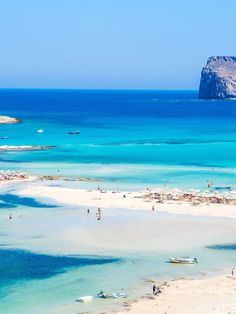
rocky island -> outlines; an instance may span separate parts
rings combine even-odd
[[[19,123],[22,121],[19,119],[14,117],[4,116],[0,116],[0,124],[14,124]]]
[[[205,67],[203,67],[201,74],[201,79],[199,91],[199,98],[207,99],[222,98],[236,98],[236,57],[230,56],[217,56],[209,58]]]

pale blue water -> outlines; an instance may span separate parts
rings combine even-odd
[[[198,100],[197,92],[175,91],[171,92],[157,91],[87,91],[65,90],[0,90],[0,103],[1,115],[9,115],[21,118],[23,122],[17,125],[0,125],[0,137],[8,136],[8,139],[0,140],[0,145],[57,145],[53,150],[30,152],[0,152],[0,169],[24,170],[39,175],[59,175],[71,177],[86,177],[99,179],[99,185],[109,188],[136,190],[149,186],[159,186],[166,184],[172,187],[195,188],[206,189],[207,180],[213,180],[216,188],[231,186],[236,188],[236,159],[236,103],[232,101],[210,101]],[[235,245],[232,236],[232,242],[203,247],[194,242],[189,250],[178,249],[167,251],[129,253],[119,252],[97,256],[92,255],[84,256],[76,247],[73,258],[67,254],[56,254],[57,250],[63,252],[63,243],[59,241],[53,249],[48,248],[48,239],[55,239],[65,226],[81,228],[86,221],[74,220],[72,214],[82,208],[69,208],[45,199],[34,199],[17,195],[17,187],[13,184],[10,188],[6,187],[1,188],[0,203],[0,313],[9,314],[51,314],[56,307],[68,304],[74,306],[70,314],[91,310],[99,312],[117,302],[106,303],[97,300],[91,305],[76,304],[75,299],[82,295],[95,295],[99,290],[116,291],[126,288],[132,299],[150,288],[145,285],[146,278],[162,278],[197,275],[201,272],[213,273],[222,268],[230,269],[235,263]],[[182,255],[198,256],[201,262],[193,267],[174,267],[166,262],[169,256]],[[118,211],[107,218],[109,223],[147,219],[146,214],[127,211],[124,216]],[[60,182],[55,184],[96,188],[98,183]],[[165,215],[159,219],[175,220],[177,224],[179,218]],[[81,130],[81,135],[69,135],[68,131]],[[8,215],[13,212],[13,221],[9,222]],[[36,129],[45,129],[44,134],[37,133]]]
[[[58,174],[58,168],[61,175],[72,176],[83,176],[103,179],[106,186],[129,187],[134,189],[150,185],[161,185],[168,181],[169,186],[205,188],[207,179],[214,180],[216,186],[236,186],[235,173],[236,131],[236,102],[231,100],[223,101],[198,100],[196,91],[90,91],[68,90],[0,90],[0,103],[1,113],[16,116],[23,119],[23,124],[0,127],[0,136],[10,136],[5,140],[0,140],[3,145],[57,145],[55,149],[49,151],[31,152],[13,152],[1,153],[0,164],[2,169],[14,169],[27,170],[37,174]],[[69,131],[78,130],[82,131],[80,135],[68,135]],[[34,132],[38,129],[46,129],[44,134]]]

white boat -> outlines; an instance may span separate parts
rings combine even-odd
[[[94,296],[83,296],[81,297],[77,300],[75,301],[82,302],[88,302],[92,301],[93,297]]]
[[[40,133],[44,133],[44,130],[43,129],[39,129],[35,132]]]
[[[197,258],[181,257],[183,258],[170,257],[169,259],[170,263],[185,264],[194,264],[198,263]]]

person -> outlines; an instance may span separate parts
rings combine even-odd
[[[98,208],[98,212],[96,213],[97,219],[97,220],[101,220],[102,216],[101,218],[101,208]]]
[[[9,217],[10,221],[12,218],[12,214],[10,212]]]
[[[126,198],[126,196],[127,195],[123,194],[123,198]]]
[[[232,273],[232,277],[234,277],[234,268],[232,268],[231,275]]]
[[[161,293],[161,291],[159,287],[156,287],[155,291],[155,295],[156,295],[160,293]]]
[[[156,210],[155,209],[154,204],[152,207],[152,211]]]
[[[152,290],[153,290],[153,295],[155,295],[156,289],[156,287],[154,283]]]
[[[90,209],[87,209],[87,214],[91,213],[90,212]]]

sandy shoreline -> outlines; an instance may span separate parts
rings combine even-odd
[[[138,210],[147,210],[152,211],[152,207],[154,206],[154,211],[158,211],[173,214],[191,215],[200,216],[219,217],[236,218],[236,206],[232,204],[209,204],[205,203],[197,204],[185,201],[173,200],[168,200],[161,203],[155,200],[147,199],[145,196],[145,192],[118,192],[106,191],[106,192],[95,190],[84,190],[72,188],[56,187],[36,184],[25,188],[18,192],[19,194],[34,197],[43,197],[47,194],[47,197],[62,203],[73,205],[92,206],[106,208],[124,208]]]
[[[136,302],[124,304],[126,308],[124,311],[117,312],[117,314],[122,314],[126,313],[133,314],[143,314],[145,313],[150,314],[154,313],[159,314],[188,314],[191,310],[191,313],[205,313],[209,314],[214,313],[236,314],[236,278],[224,276],[216,276],[218,277],[199,279],[181,279],[169,281],[165,284],[161,286],[161,294],[154,297],[152,295],[146,296]]]

